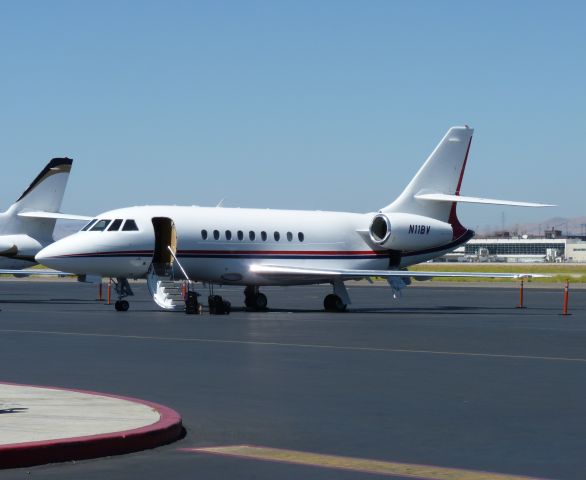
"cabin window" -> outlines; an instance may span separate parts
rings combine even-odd
[[[215,240],[218,240],[220,236],[220,234],[218,230],[214,230],[213,232],[213,236]]]
[[[93,219],[83,227],[80,231],[87,231],[94,223],[98,221],[98,219]]]
[[[98,220],[95,224],[91,229],[91,231],[104,231],[108,225],[111,221],[110,219],[101,219],[103,220]]]
[[[290,243],[293,239],[293,235],[292,232],[287,232],[286,237],[287,235],[287,239]]]
[[[243,232],[239,230],[237,233],[237,237],[239,241],[242,241],[244,237],[244,236]]]
[[[202,231],[201,229],[201,236],[203,240],[206,240],[208,238],[208,234],[207,230],[203,229]]]
[[[135,220],[131,219],[125,221],[122,231],[137,231],[139,230]]]
[[[304,234],[301,232],[299,232],[298,235],[298,240],[301,242],[305,241],[304,240]]]
[[[249,231],[249,237],[250,241],[254,241],[255,239],[255,232],[253,231]]]
[[[274,233],[274,239],[275,241],[279,241],[280,239],[280,233],[276,231]]]
[[[225,236],[226,240],[231,240],[232,238],[232,234],[230,230],[226,230],[225,232]]]
[[[122,219],[115,219],[108,228],[108,231],[118,231],[123,221]]]
[[[267,233],[265,231],[261,231],[261,237],[262,241],[266,241],[267,239]]]

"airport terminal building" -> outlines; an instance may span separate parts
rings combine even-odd
[[[503,238],[497,237],[475,238],[441,259],[445,261],[472,262],[557,262],[586,263],[586,241],[580,238],[530,238],[524,236]]]

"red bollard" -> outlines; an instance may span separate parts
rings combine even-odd
[[[183,299],[187,298],[186,297],[186,286],[184,281],[182,284],[182,289],[181,291]]]
[[[98,286],[98,301],[102,302],[101,301],[103,300],[102,291],[102,282],[100,282]]]
[[[566,285],[564,289],[564,295],[563,310],[562,315],[565,316],[572,315],[568,313],[568,309],[569,291],[569,280],[566,280]]]
[[[522,309],[527,307],[524,306],[524,283],[523,279],[521,279],[520,292],[520,297],[519,304],[516,308]]]
[[[111,290],[112,280],[110,279],[108,284],[107,293],[107,305],[110,305],[111,303]]]

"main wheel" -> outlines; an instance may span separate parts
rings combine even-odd
[[[245,297],[245,306],[250,309],[255,310],[266,310],[268,302],[267,298],[264,294],[260,292],[254,295],[249,295]]]
[[[266,309],[268,302],[266,295],[262,293],[258,293],[254,298],[254,307],[258,310],[262,310]]]
[[[343,302],[340,297],[334,294],[328,294],[324,300],[324,309],[327,311],[337,312],[341,312],[345,311],[347,306]]]

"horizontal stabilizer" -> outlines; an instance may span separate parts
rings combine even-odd
[[[481,272],[430,272],[399,270],[362,270],[340,269],[319,269],[272,265],[252,265],[249,271],[259,274],[286,277],[328,278],[343,278],[347,279],[356,278],[381,277],[383,278],[400,277],[415,277],[422,278],[445,277],[468,278],[508,278],[512,279],[531,278],[547,278],[551,276],[545,274],[521,273]]]
[[[57,219],[66,220],[87,221],[91,220],[93,217],[69,214],[65,214],[57,212],[37,211],[18,212],[18,216],[22,217],[37,218],[42,218]]]
[[[554,207],[557,205],[527,202],[522,202],[503,200],[474,197],[470,197],[458,195],[453,195],[438,193],[426,193],[424,194],[417,194],[413,197],[420,200],[424,200],[440,202],[452,202],[467,203],[486,204],[501,205],[525,207]]]

